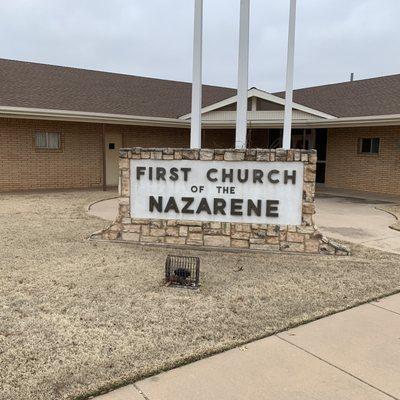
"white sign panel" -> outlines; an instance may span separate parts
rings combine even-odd
[[[166,219],[268,224],[291,225],[300,225],[302,218],[303,165],[301,162],[270,162],[242,161],[238,162],[187,160],[131,160],[131,217],[142,219]]]

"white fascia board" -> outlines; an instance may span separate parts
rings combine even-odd
[[[133,125],[175,127],[190,128],[190,121],[181,119],[154,117],[133,116],[121,114],[114,114],[82,112],[59,110],[17,107],[0,106],[0,118],[11,118],[32,119],[85,122]],[[357,117],[336,117],[328,119],[292,121],[295,127],[335,127],[378,126],[400,125],[400,114],[392,114],[388,115],[384,115]],[[275,120],[253,120],[248,123],[249,127],[283,127],[283,121]],[[235,128],[235,121],[203,121],[204,128]]]
[[[248,90],[248,98],[257,97],[262,99],[268,101],[285,106],[285,99],[271,94],[267,92],[254,88]],[[318,116],[322,118],[329,119],[336,119],[337,117],[302,105],[297,103],[292,103],[294,109],[302,111],[312,115]],[[202,109],[202,114],[222,108],[226,106],[237,102],[237,96],[233,96],[213,104]],[[189,113],[178,118],[185,120],[190,118],[191,114]]]
[[[113,114],[75,111],[32,108],[0,106],[0,117],[9,118],[35,119],[68,121],[117,124],[153,126],[178,127],[189,127],[191,123],[179,119],[158,117],[135,116],[122,114]]]
[[[237,95],[234,96],[226,99],[213,104],[209,106],[205,107],[202,108],[202,114],[224,107],[231,104],[236,103],[237,99]],[[191,115],[191,113],[187,114],[179,117],[179,119],[186,120],[186,119],[190,119]]]
[[[312,115],[318,116],[322,118],[329,119],[336,119],[337,117],[303,105],[293,102],[292,105],[294,109],[305,112]],[[256,96],[268,101],[283,105],[285,105],[285,99],[279,97],[258,89],[251,89],[249,92],[253,91],[251,96]]]
[[[391,114],[389,115],[368,116],[358,117],[339,117],[335,119],[327,120],[312,121],[308,121],[307,124],[309,127],[313,127],[317,125],[321,127],[348,127],[377,126],[381,126],[400,125],[400,114]]]
[[[283,120],[258,120],[254,121],[248,121],[248,129],[282,128],[283,126]],[[203,121],[202,125],[204,129],[220,129],[218,128],[232,129],[234,130],[236,125],[236,121],[230,120],[222,120],[220,121],[216,120],[211,121]],[[293,128],[304,128],[308,127],[308,120],[303,120],[301,121],[293,121]]]
[[[306,120],[293,120],[293,128],[307,128],[352,127],[375,126],[383,126],[400,125],[400,114],[394,114],[392,115],[358,117],[340,117],[332,119]],[[268,128],[283,127],[283,120],[254,120],[248,122],[248,128]],[[234,119],[229,121],[204,121],[203,125],[205,129],[210,128],[235,128],[235,123]]]

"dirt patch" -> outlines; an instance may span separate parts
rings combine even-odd
[[[380,205],[376,207],[376,208],[387,212],[395,216],[397,220],[395,223],[390,226],[390,228],[395,230],[400,231],[400,204],[386,204],[384,205]]]
[[[351,257],[203,252],[188,252],[201,257],[201,288],[197,291],[169,288],[162,286],[163,266],[167,254],[181,252],[158,248],[148,248],[119,244],[87,242],[86,237],[104,226],[104,221],[87,215],[84,206],[105,196],[103,192],[66,192],[59,193],[2,195],[0,201],[0,366],[0,400],[55,399],[72,399],[107,389],[171,367],[272,333],[400,289],[400,256],[355,246]]]

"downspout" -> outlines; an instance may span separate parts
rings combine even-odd
[[[103,191],[107,191],[106,180],[106,155],[105,146],[106,142],[105,133],[105,125],[103,122],[102,127],[102,189]]]

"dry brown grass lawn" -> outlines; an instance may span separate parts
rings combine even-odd
[[[192,359],[198,358],[371,299],[400,289],[400,256],[355,246],[351,257],[277,255],[191,252],[200,255],[202,263],[201,289],[197,291],[167,288],[162,285],[163,265],[166,256],[171,250],[156,248],[144,248],[120,244],[95,243],[84,240],[88,235],[104,226],[105,222],[86,215],[84,208],[88,203],[104,196],[102,192],[66,192],[62,193],[0,195],[0,400],[28,400],[72,399],[121,384]]]

